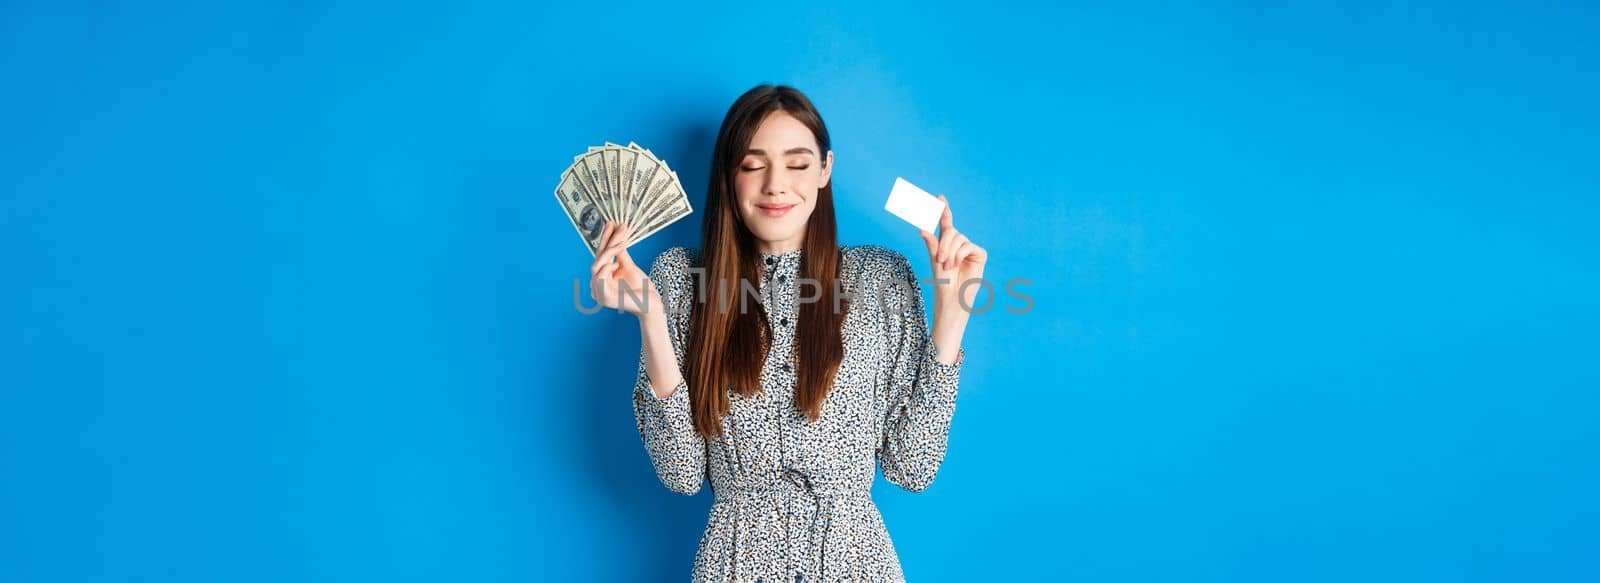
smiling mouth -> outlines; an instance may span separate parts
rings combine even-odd
[[[795,206],[794,204],[787,205],[756,205],[765,216],[774,218],[783,216]]]

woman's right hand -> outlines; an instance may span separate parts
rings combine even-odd
[[[602,233],[600,251],[591,268],[591,297],[603,307],[622,310],[641,318],[646,314],[661,309],[662,303],[661,298],[654,284],[647,275],[630,257],[625,246],[629,232],[626,224],[618,225],[608,221]]]

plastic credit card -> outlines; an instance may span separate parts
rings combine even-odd
[[[929,233],[934,233],[945,207],[945,203],[932,195],[903,178],[897,177],[884,208],[891,213]]]

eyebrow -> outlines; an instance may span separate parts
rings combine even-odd
[[[788,149],[784,153],[785,155],[806,154],[816,155],[814,151],[806,147],[796,147]],[[747,149],[747,155],[766,155],[765,150],[759,149]]]

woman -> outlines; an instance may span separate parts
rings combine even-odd
[[[937,235],[921,230],[935,277],[932,339],[928,335],[920,283],[905,256],[880,246],[838,246],[830,179],[835,162],[826,128],[809,99],[791,87],[762,85],[748,91],[733,104],[723,122],[714,148],[700,250],[671,247],[656,258],[647,277],[622,246],[629,226],[606,224],[601,252],[592,267],[591,293],[599,303],[637,315],[642,337],[641,361],[633,398],[640,434],[661,482],[674,491],[692,496],[709,477],[715,497],[693,567],[694,581],[759,581],[904,580],[897,554],[870,493],[877,463],[889,481],[916,493],[929,486],[944,457],[964,351],[959,346],[979,284],[960,289],[959,282],[981,277],[987,253],[954,228],[948,205]]]

